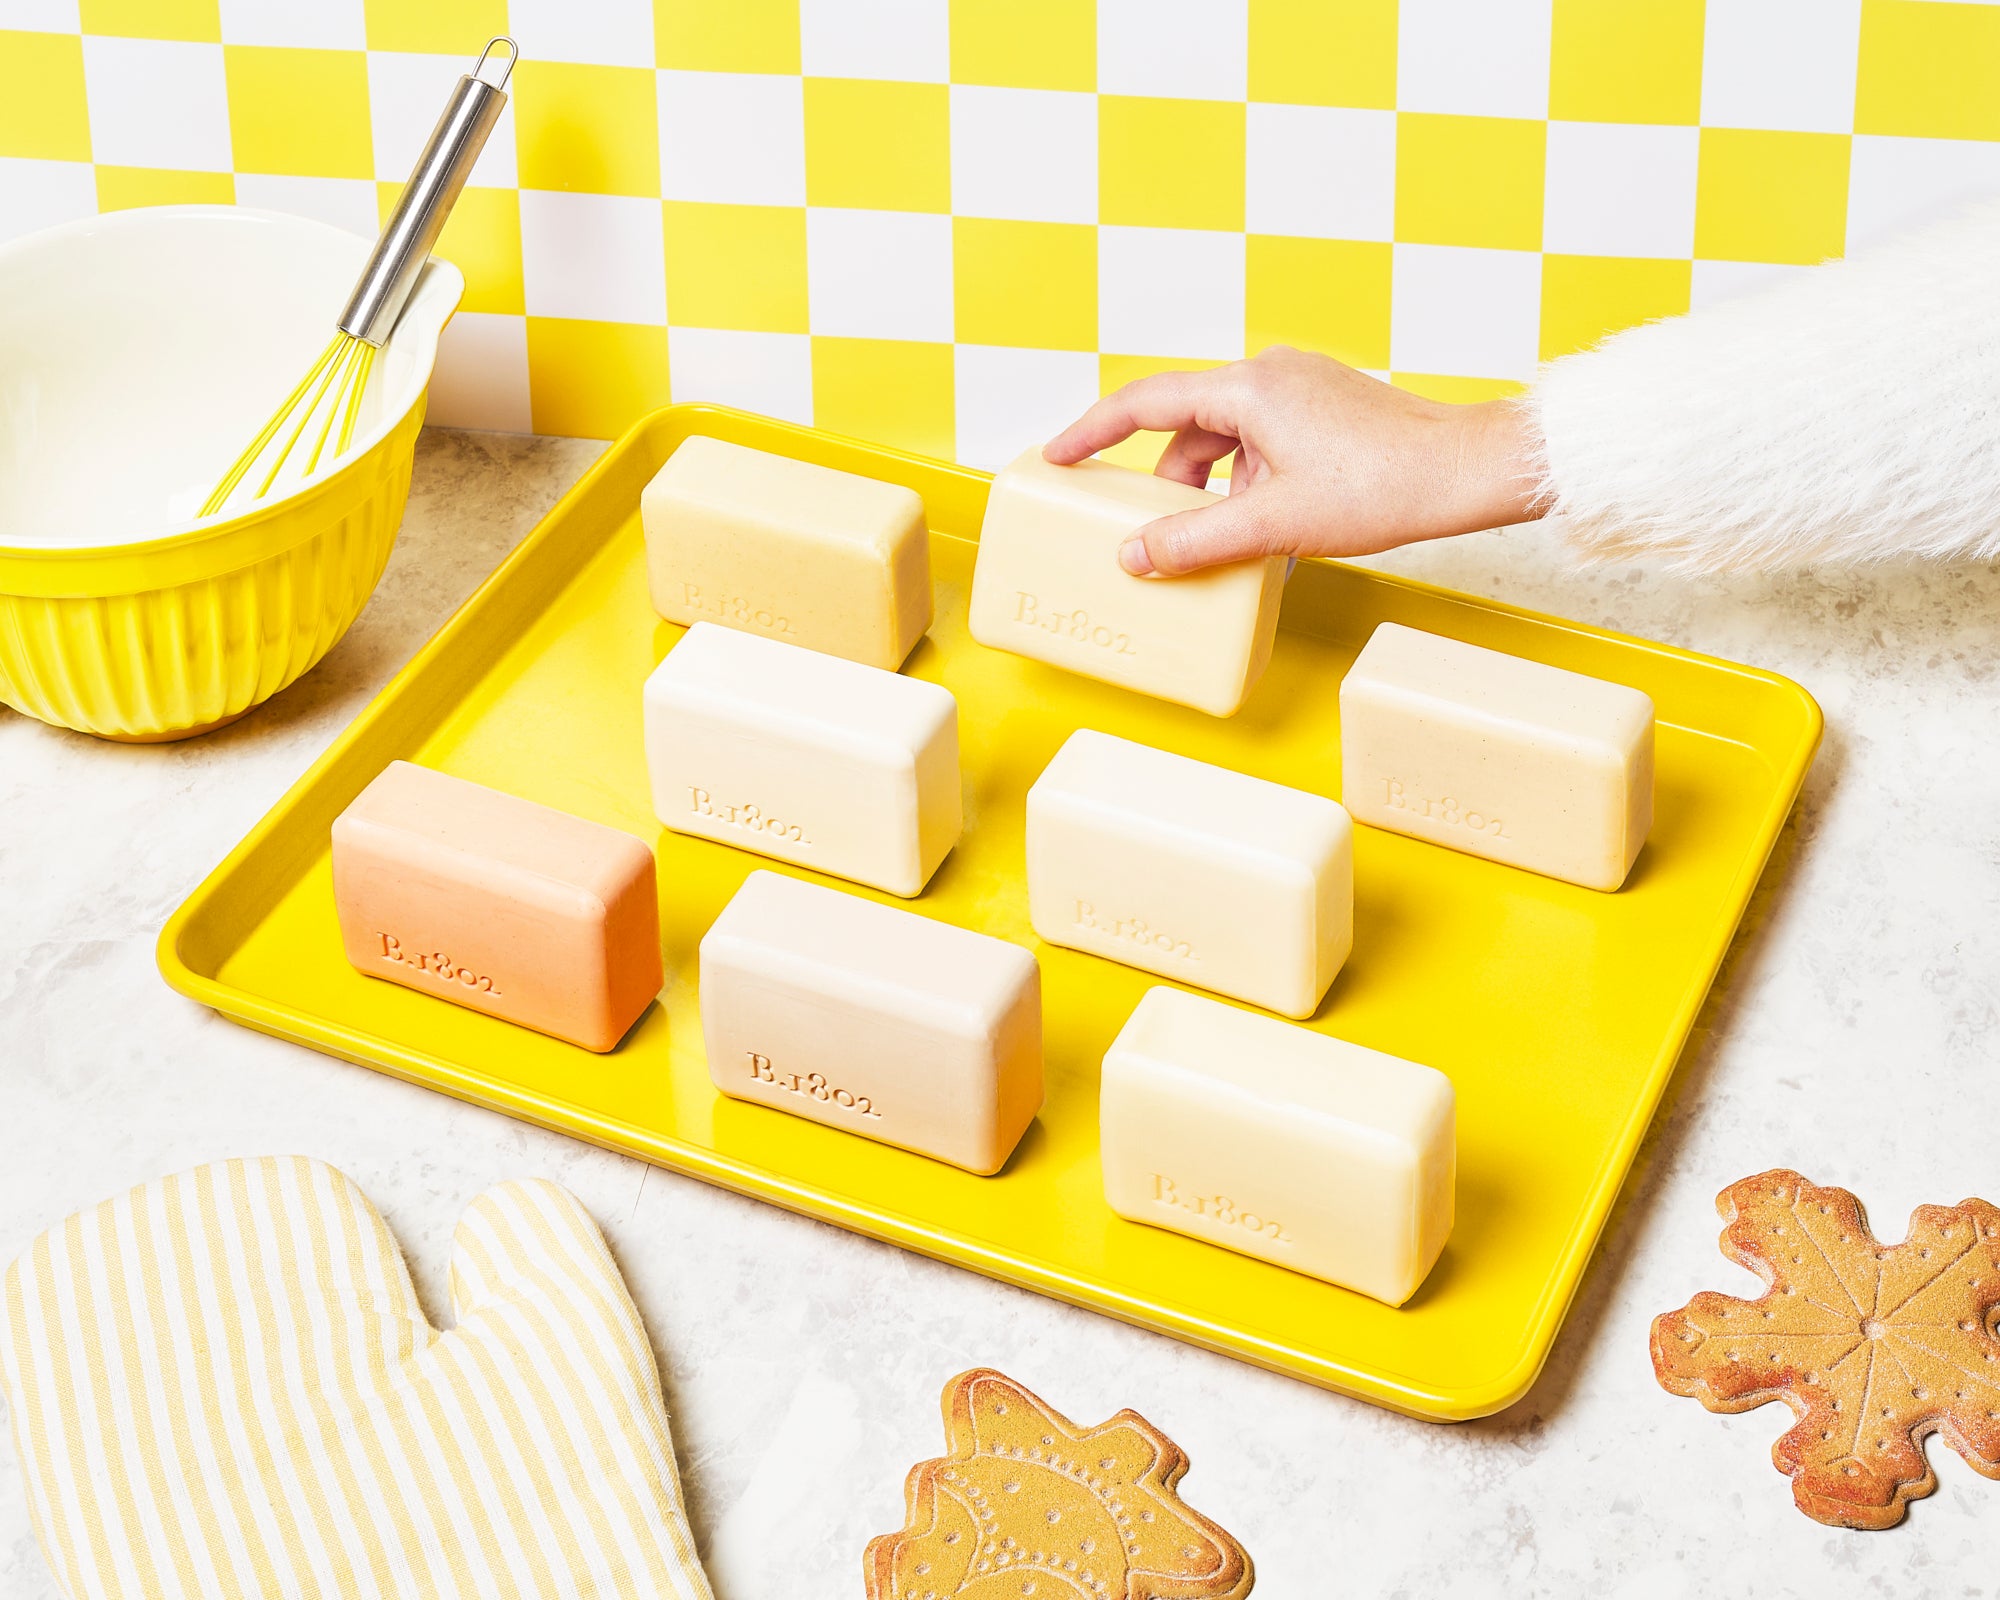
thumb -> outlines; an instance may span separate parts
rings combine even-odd
[[[1135,575],[1178,575],[1221,564],[1285,553],[1287,533],[1281,498],[1273,494],[1269,484],[1259,484],[1208,505],[1162,517],[1142,527],[1119,548],[1118,559],[1124,570]]]
[[[489,1189],[469,1206],[453,1237],[450,1278],[457,1325],[447,1339],[496,1372],[514,1410],[499,1415],[517,1449],[545,1451],[552,1472],[543,1505],[557,1508],[571,1527],[604,1526],[621,1552],[638,1551],[630,1561],[639,1591],[676,1600],[713,1600],[685,1517],[671,1433],[651,1348],[635,1307],[598,1229],[574,1196],[544,1180],[516,1180]]]
[[[449,1276],[454,1315],[460,1324],[482,1320],[504,1320],[511,1311],[558,1318],[580,1311],[634,1363],[652,1369],[652,1354],[637,1314],[599,1230],[581,1204],[565,1190],[543,1179],[503,1182],[474,1199],[459,1222],[452,1243]]]

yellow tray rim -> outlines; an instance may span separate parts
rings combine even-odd
[[[1792,699],[1803,720],[1802,733],[1774,773],[1774,799],[1761,819],[1701,964],[1673,1016],[1631,1111],[1612,1142],[1513,1361],[1484,1383],[1445,1388],[1400,1380],[1326,1356],[1260,1339],[1185,1308],[1111,1290],[1014,1252],[992,1249],[899,1213],[876,1208],[494,1079],[324,1018],[271,1002],[198,971],[183,948],[244,864],[279,835],[325,777],[401,709],[401,701],[506,592],[642,435],[668,422],[684,437],[704,430],[703,422],[752,422],[763,432],[839,446],[975,486],[990,482],[991,474],[902,450],[704,403],[681,403],[646,414],[606,451],[170,916],[155,943],[159,969],[170,987],[243,1025],[855,1232],[1421,1419],[1445,1422],[1473,1420],[1502,1410],[1525,1396],[1544,1366],[1620,1189],[1814,759],[1824,731],[1824,712],[1805,687],[1775,672],[1372,569],[1358,569],[1365,580],[1701,666],[1767,685]]]

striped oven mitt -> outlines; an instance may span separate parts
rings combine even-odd
[[[36,1528],[65,1595],[78,1600],[160,1600],[164,1597],[537,1597],[712,1600],[685,1521],[667,1418],[645,1330],[599,1233],[577,1200],[547,1181],[510,1181],[478,1197],[456,1227],[449,1270],[455,1327],[441,1334],[428,1325],[391,1233],[358,1188],[330,1166],[297,1157],[226,1161],[147,1184],[70,1218],[39,1237],[5,1276],[4,1378]]]

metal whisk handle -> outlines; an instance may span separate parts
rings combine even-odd
[[[388,339],[470,173],[505,104],[504,84],[519,54],[512,38],[501,36],[489,41],[473,74],[462,78],[433,132],[338,322],[341,331],[379,347]],[[488,57],[503,44],[509,54],[496,82],[483,77]]]

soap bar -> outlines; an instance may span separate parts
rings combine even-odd
[[[1445,1075],[1422,1065],[1164,986],[1146,994],[1104,1057],[1101,1085],[1101,1148],[1106,1201],[1122,1217],[1191,1235],[1401,1305],[1415,1292],[1434,1264],[1452,1227],[1456,1163],[1454,1090]]]
[[[654,857],[645,843],[627,833],[424,767],[397,760],[384,769],[335,821],[332,831],[333,887],[346,957],[358,970],[599,1052],[611,1050],[659,992],[663,979]]]
[[[753,873],[709,930],[700,947],[700,1008],[710,1073],[719,1091],[934,1157],[983,1175],[999,1171],[1038,1111],[1042,1100],[1040,977],[1035,957],[1015,944],[818,885],[763,871]]]
[[[1652,825],[1655,709],[1649,696],[1632,688],[1390,623],[1379,625],[1340,685],[1342,798],[1354,820],[1599,890],[1621,887]]]
[[[651,602],[663,617],[678,624],[711,621],[877,667],[896,670],[932,622],[933,606],[928,535],[921,498],[909,488],[697,435],[683,441],[641,494]]]
[[[907,896],[916,896],[958,839],[962,824],[956,701],[942,686],[703,623],[690,628],[649,678],[644,689],[645,743],[655,811],[664,826]]]
[[[1044,939],[1299,1017],[1311,1016],[1350,950],[1352,939],[1351,825],[1344,808],[1330,799],[1090,730],[1072,734],[1028,792],[1026,814],[1027,877],[1033,930]]]
[[[1271,655],[1287,563],[1283,557],[1245,561],[1176,577],[1135,577],[1118,566],[1117,549],[1136,529],[1162,516],[1214,503],[1217,497],[1190,486],[1095,459],[1071,466],[1052,466],[1035,447],[994,477],[982,528],[970,600],[969,628],[979,642],[1220,716],[1237,712],[1264,670]]]

